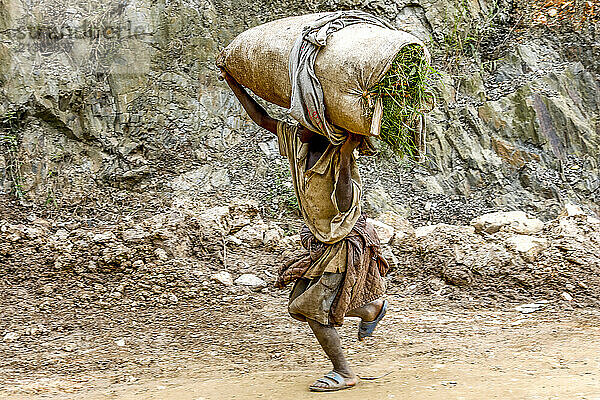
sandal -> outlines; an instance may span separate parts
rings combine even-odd
[[[359,327],[358,336],[358,340],[361,341],[366,337],[372,336],[374,330],[381,319],[385,316],[387,309],[388,301],[384,300],[382,307],[377,317],[372,321],[367,322],[363,321],[360,322]]]
[[[319,392],[325,392],[336,391],[350,388],[355,386],[357,383],[349,384],[347,383],[344,377],[343,377],[335,371],[331,371],[325,375],[321,378],[317,379],[309,388],[310,391]],[[316,382],[328,385],[326,386],[315,386]]]

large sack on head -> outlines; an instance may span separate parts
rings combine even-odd
[[[406,32],[361,23],[348,26],[330,35],[326,44],[319,52],[315,64],[315,72],[323,88],[326,110],[326,116],[331,123],[354,133],[378,135],[380,126],[381,111],[377,105],[374,113],[368,112],[373,106],[368,104],[364,94],[384,76],[399,51],[408,44],[424,45],[419,39]],[[289,75],[289,55],[296,40],[302,33],[303,28],[326,13],[319,13],[280,19],[252,28],[238,35],[223,51],[216,62],[223,67],[240,83],[265,100],[286,108],[290,106],[291,85]],[[429,59],[429,54],[425,48],[425,54]]]

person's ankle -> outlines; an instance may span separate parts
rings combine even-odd
[[[342,370],[334,369],[333,371],[337,373],[343,377],[343,378],[352,380],[353,379],[357,377],[357,375],[351,370],[350,369],[346,370]]]

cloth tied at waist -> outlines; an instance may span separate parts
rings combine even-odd
[[[388,273],[389,265],[380,253],[380,241],[372,225],[368,223],[365,216],[361,215],[351,232],[342,240],[347,242],[347,262],[344,278],[330,311],[330,319],[333,325],[341,326],[347,311],[360,307],[382,296],[385,292],[385,283],[382,278]],[[302,245],[306,252],[281,266],[278,272],[278,277],[275,287],[282,288],[299,278],[303,277],[313,263],[317,262],[328,247],[338,245],[342,241],[332,244],[327,244],[317,241],[308,228],[304,227],[301,233],[301,239]]]

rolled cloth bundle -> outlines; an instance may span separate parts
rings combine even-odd
[[[359,12],[339,12],[311,14],[276,20],[250,29],[237,36],[220,54],[216,64],[224,67],[239,82],[265,100],[286,108],[290,108],[293,89],[289,68],[295,68],[290,56],[300,40],[312,28],[315,32],[316,40],[326,41],[326,45],[320,47],[314,61],[314,72],[322,88],[325,117],[333,125],[355,133],[366,135],[380,135],[382,115],[382,103],[380,97],[375,103],[369,100],[369,90],[377,85],[383,78],[401,50],[408,45],[416,45],[423,49],[423,56],[429,63],[429,54],[421,41],[409,33],[388,28],[376,22],[360,22],[332,29],[331,25],[323,26],[323,21],[330,23],[340,16],[373,16]],[[341,141],[333,137],[320,124],[317,117],[318,131],[329,136],[333,143]],[[310,117],[319,111],[311,109],[303,102],[307,109],[299,111]],[[292,107],[289,113],[301,122],[303,117]],[[319,33],[314,27],[322,28]],[[315,127],[302,123],[309,128]]]

